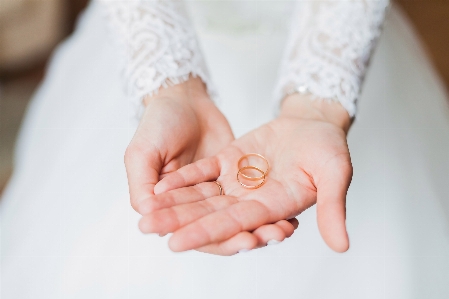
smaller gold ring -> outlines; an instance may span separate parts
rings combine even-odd
[[[245,166],[241,168],[240,168],[237,174],[237,180],[244,188],[251,189],[255,189],[259,188],[264,184],[266,179],[265,172],[258,168],[254,166]],[[257,185],[251,186],[253,185],[247,185],[241,182],[239,178],[239,174],[240,175],[244,176],[242,172],[242,171],[246,169],[253,169],[262,173],[261,180],[262,178],[262,182]]]
[[[223,195],[223,189],[221,185],[218,181],[214,181],[214,182],[219,188],[219,194],[220,196]]]
[[[255,181],[260,180],[265,178],[268,173],[270,166],[268,160],[263,156],[259,154],[255,153],[248,153],[250,154],[246,154],[239,159],[237,165],[238,163],[237,167],[240,167],[240,162],[241,164],[242,160],[250,156],[255,156],[260,158],[264,160],[266,164],[267,167],[266,171],[262,171],[263,175],[259,177],[254,177],[248,176],[242,173],[240,174],[246,179]],[[261,170],[259,167],[258,170]]]

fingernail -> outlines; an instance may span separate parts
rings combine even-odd
[[[275,245],[281,243],[280,241],[273,239],[269,241],[268,240],[267,245]]]
[[[239,253],[246,253],[250,251],[249,249],[242,249],[237,252]]]

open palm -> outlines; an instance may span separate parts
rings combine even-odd
[[[142,231],[164,234],[174,232],[169,242],[170,248],[175,251],[182,251],[205,246],[233,238],[241,233],[254,230],[266,224],[275,223],[295,216],[319,201],[317,208],[319,229],[326,243],[333,249],[340,252],[347,250],[349,244],[345,224],[345,199],[352,175],[352,169],[344,131],[335,126],[326,122],[288,118],[279,118],[234,141],[217,155],[185,166],[167,176],[155,186],[155,197],[146,202],[147,214],[141,219],[140,226]],[[269,160],[272,166],[267,176],[266,184],[257,189],[246,189],[240,185],[236,178],[238,167],[237,162],[245,153],[260,153]],[[218,180],[223,187],[225,195],[218,196],[218,186],[210,180]]]

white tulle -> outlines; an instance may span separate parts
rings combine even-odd
[[[350,0],[348,1],[299,1],[297,9],[293,17],[292,27],[275,94],[276,101],[280,101],[288,94],[297,92],[302,93],[310,93],[316,98],[339,101],[352,117],[356,112],[356,105],[372,51],[379,36],[389,2],[388,0]]]

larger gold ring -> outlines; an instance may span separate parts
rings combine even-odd
[[[245,188],[250,189],[255,189],[259,188],[264,184],[266,179],[265,172],[258,168],[259,167],[251,166],[245,166],[241,168],[240,168],[237,174],[237,179],[240,184]],[[262,178],[262,182],[257,185],[251,186],[253,185],[247,185],[241,182],[239,178],[239,175],[246,177],[242,172],[243,170],[247,170],[245,169],[253,169],[262,173],[261,180]],[[252,179],[253,181],[253,178]]]
[[[262,171],[263,175],[259,177],[254,177],[248,176],[242,173],[241,174],[244,178],[250,180],[255,181],[263,179],[267,176],[270,166],[268,160],[263,156],[259,154],[255,153],[250,153],[243,156],[238,160],[237,167],[239,168],[242,160],[250,156],[255,156],[260,158],[264,160],[267,166],[266,171]],[[260,168],[256,168],[260,171],[262,170]]]

